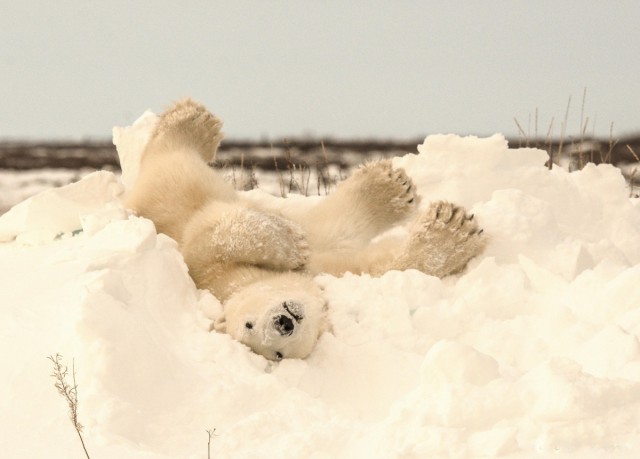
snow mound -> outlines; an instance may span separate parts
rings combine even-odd
[[[46,190],[16,205],[0,217],[0,242],[9,242],[17,239],[20,243],[33,244],[48,242],[66,233],[70,233],[81,230],[83,226],[92,226],[90,221],[82,221],[83,216],[90,220],[116,218],[124,216],[124,210],[117,199],[122,192],[122,187],[113,173],[103,171],[99,171],[90,174],[79,181],[61,188]]]
[[[69,457],[81,455],[79,441],[68,418],[65,402],[55,391],[47,356],[59,352],[75,367],[85,441],[92,457],[162,458],[201,458],[207,455],[207,429],[215,428],[210,457],[344,458],[507,457],[637,457],[640,440],[640,206],[629,199],[624,179],[616,169],[602,164],[571,173],[545,169],[546,154],[535,149],[509,149],[503,137],[478,138],[437,135],[427,138],[416,154],[394,160],[412,176],[425,200],[445,199],[465,205],[474,213],[490,238],[488,250],[461,275],[441,280],[416,271],[390,272],[379,278],[347,274],[343,277],[317,276],[329,303],[334,334],[325,334],[309,359],[271,363],[225,335],[209,332],[210,320],[222,312],[220,304],[210,293],[196,290],[174,241],[156,233],[151,221],[127,215],[117,200],[122,187],[105,171],[74,185],[41,194],[0,218],[0,234],[7,243],[0,245],[0,317],[4,326],[0,341],[6,376],[0,381],[1,449],[7,457]],[[151,121],[128,131],[115,131],[120,152],[135,169]],[[274,198],[254,189],[253,198],[271,202]],[[135,180],[135,170],[123,173],[123,181]]]
[[[131,189],[138,175],[141,156],[144,149],[160,117],[147,109],[130,127],[113,127],[113,142],[117,149],[122,171],[122,183],[126,189]]]

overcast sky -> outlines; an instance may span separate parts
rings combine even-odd
[[[555,1],[239,1],[111,0],[107,1],[24,0],[5,3],[0,14],[0,138],[109,138],[114,125],[128,125],[148,108],[158,112],[173,100],[189,95],[201,101],[224,120],[227,138],[280,139],[284,136],[407,138],[439,133],[488,135],[497,132],[517,134],[514,117],[533,135],[538,111],[538,131],[544,136],[554,118],[554,134],[559,134],[568,99],[572,97],[567,132],[574,135],[580,131],[583,91],[587,91],[584,117],[589,119],[588,133],[607,136],[612,122],[616,137],[640,130],[640,5],[637,0]]]

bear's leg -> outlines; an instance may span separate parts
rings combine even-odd
[[[314,251],[353,249],[364,247],[372,238],[410,216],[418,206],[419,199],[416,193],[416,189],[411,180],[402,169],[394,169],[391,160],[387,159],[368,163],[358,169],[354,174],[339,185],[336,191],[325,198],[298,221],[304,226]]]
[[[224,203],[216,202],[206,206],[195,215],[185,228],[181,249],[191,273],[200,288],[210,288],[209,283],[218,282],[220,278],[228,278],[231,270],[241,269],[241,275],[235,277],[234,283],[246,285],[264,276],[261,270],[280,271],[301,270],[307,265],[309,256],[309,247],[302,228],[296,223],[276,215],[245,207],[240,207],[235,203]]]
[[[222,136],[220,132],[221,122],[210,113],[201,105],[187,99],[176,104],[162,114],[143,153],[138,178],[125,198],[126,206],[140,215],[153,220],[158,231],[166,234],[178,241],[181,240],[184,227],[194,213],[211,200],[231,201],[237,199],[235,190],[211,169],[205,162],[213,157]]]
[[[378,276],[392,268],[392,262],[395,257],[403,247],[401,238],[386,238],[359,249],[338,251],[334,250],[321,252],[312,251],[309,264],[309,271],[314,274],[323,273],[327,273],[336,276],[341,276],[348,272],[356,274],[369,274]]]
[[[157,125],[145,150],[156,154],[166,151],[172,151],[176,149],[191,148],[197,151],[205,162],[210,162],[214,160],[219,144],[223,137],[221,132],[222,122],[212,114],[201,104],[187,98],[176,103],[168,109],[161,115]]]
[[[226,203],[211,203],[196,214],[186,228],[183,243],[183,250],[187,251],[196,250],[198,256],[217,260],[223,263],[240,263],[265,267],[277,270],[293,270],[303,268],[307,262],[309,254],[309,248],[302,228],[296,223],[276,215],[257,210]]]
[[[416,269],[431,275],[441,277],[461,271],[471,259],[482,252],[486,244],[486,240],[473,217],[466,214],[463,208],[447,202],[439,201],[431,204],[429,208],[414,221],[411,227],[409,237],[402,247],[400,253],[386,269]]]

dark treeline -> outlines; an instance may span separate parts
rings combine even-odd
[[[289,164],[315,165],[320,164],[331,164],[346,168],[362,162],[370,156],[393,156],[416,152],[417,145],[422,143],[422,139],[412,139],[404,141],[376,140],[332,140],[292,139],[276,142],[232,140],[223,141],[216,161],[219,166],[255,168],[270,170]],[[37,142],[23,141],[0,141],[0,168],[14,170],[53,168],[79,169],[83,168],[116,170],[120,168],[115,146],[109,141],[41,141]],[[568,155],[573,161],[616,164],[637,162],[640,155],[640,135],[611,141],[607,139],[551,140],[509,139],[510,147],[530,146],[548,150],[556,161],[561,155]]]

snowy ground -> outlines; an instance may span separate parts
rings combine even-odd
[[[613,457],[636,458],[640,452],[640,200],[628,198],[629,190],[618,170],[605,164],[570,173],[560,169],[546,170],[544,152],[530,149],[509,150],[502,136],[483,139],[432,135],[416,154],[397,159],[417,184],[424,201],[446,199],[468,206],[492,240],[486,252],[461,275],[441,280],[414,271],[389,273],[378,279],[366,276],[318,277],[330,306],[334,334],[325,334],[309,359],[271,363],[224,335],[208,332],[211,319],[221,312],[219,302],[208,293],[196,290],[173,240],[156,233],[150,221],[127,216],[117,201],[123,185],[109,172],[91,174],[75,185],[42,194],[0,218],[0,316],[3,326],[0,341],[5,376],[0,380],[0,449],[5,457],[82,457],[81,445],[68,418],[66,405],[53,386],[51,362],[45,357],[59,352],[76,372],[83,435],[92,458],[207,458],[207,429],[216,429],[209,448],[211,458],[316,458]],[[271,205],[307,205],[318,198],[295,197],[282,201],[256,189],[250,195]]]
[[[46,169],[39,169],[35,170],[16,171],[10,170],[0,170],[0,216],[14,205],[44,190],[62,186],[77,181],[84,176],[94,171],[91,170]]]

